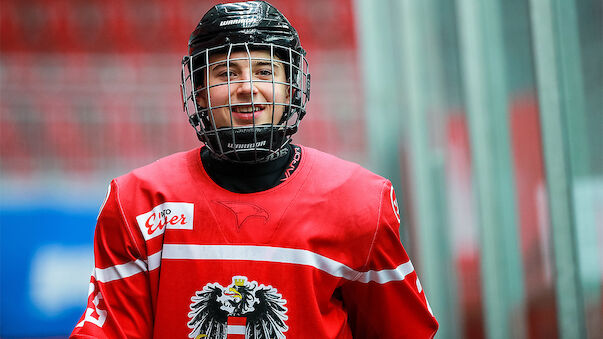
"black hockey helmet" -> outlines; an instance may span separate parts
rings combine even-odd
[[[211,8],[203,17],[190,37],[188,54],[182,60],[182,90],[184,109],[200,140],[204,142],[211,151],[220,157],[239,162],[262,162],[277,157],[290,141],[306,111],[306,105],[309,99],[310,75],[308,71],[308,64],[297,32],[281,12],[265,1],[251,1],[234,3],[220,4]],[[240,81],[232,80],[229,75],[227,81],[217,84],[207,84],[211,66],[222,63],[229,65],[232,61],[247,60],[249,64],[260,59],[252,58],[252,51],[258,50],[269,52],[260,60],[271,64],[282,63],[286,74],[286,81],[280,81],[272,75],[272,79],[255,80],[250,71],[249,79]],[[228,90],[243,82],[247,83],[252,87],[261,82],[269,82],[273,86],[272,101],[266,98],[266,102],[255,102],[252,94],[250,102],[232,104],[230,98],[227,103],[212,103],[211,89],[218,86],[227,86]],[[272,124],[255,124],[255,117],[251,124],[243,126],[217,126],[212,112],[218,109],[227,109],[230,113],[231,125],[233,109],[237,106],[249,106],[270,105],[272,109]],[[274,86],[287,86],[289,102],[280,104],[274,100]],[[231,53],[245,51],[246,58],[231,59]],[[283,113],[279,121],[274,121],[275,107],[280,107]],[[224,56],[219,60],[215,60],[216,55]]]

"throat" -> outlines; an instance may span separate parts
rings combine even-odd
[[[288,144],[282,156],[266,162],[250,164],[246,163],[237,163],[217,158],[211,153],[207,147],[201,148],[201,159],[204,167],[209,176],[216,184],[225,189],[235,193],[253,193],[267,190],[274,187],[288,179],[295,170],[301,156],[301,147]]]

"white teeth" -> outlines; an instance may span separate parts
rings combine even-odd
[[[261,110],[261,108],[256,106],[255,108],[249,107],[237,107],[233,108],[233,111],[240,113],[250,113]]]

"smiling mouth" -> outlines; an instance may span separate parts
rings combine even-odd
[[[242,114],[247,114],[251,115],[252,113],[256,113],[264,110],[264,105],[252,105],[254,106],[248,105],[250,106],[244,105],[246,106],[236,106],[232,107],[232,111],[233,113]]]
[[[264,109],[264,105],[252,105],[254,106],[248,105],[250,106],[244,105],[246,106],[236,106],[232,108],[232,112],[236,113],[245,114],[250,114],[256,112],[261,111]]]
[[[247,105],[243,106],[236,106],[232,107],[232,113],[233,117],[240,122],[245,123],[253,123],[254,120],[258,120],[259,116],[263,113],[265,109],[265,105]]]

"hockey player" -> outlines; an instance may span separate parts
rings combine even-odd
[[[310,91],[308,65],[297,33],[282,14],[266,2],[256,1],[214,6],[203,17],[189,39],[189,53],[182,61],[182,91],[185,111],[204,147],[166,157],[113,180],[98,220],[94,242],[95,266],[90,282],[87,308],[72,334],[72,338],[245,338],[252,339],[297,338],[385,338],[432,338],[438,327],[412,264],[399,241],[399,213],[392,183],[356,165],[290,141],[304,115]]]

